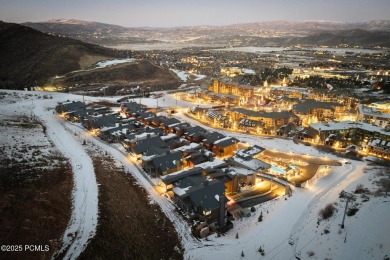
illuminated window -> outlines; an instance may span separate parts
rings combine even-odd
[[[205,215],[206,216],[211,214],[211,211],[203,211],[203,215]]]

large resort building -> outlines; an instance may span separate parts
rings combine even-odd
[[[358,118],[359,120],[367,123],[376,125],[381,127],[385,127],[390,125],[390,102],[383,102],[381,103],[374,103],[369,106],[361,105],[358,106]]]
[[[247,85],[243,85],[236,83],[231,82],[227,82],[220,80],[212,80],[207,89],[212,92],[211,95],[216,94],[215,96],[231,105],[243,105],[247,103],[251,99],[253,99],[254,95],[254,86]]]

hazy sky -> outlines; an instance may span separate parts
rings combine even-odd
[[[330,20],[350,22],[355,22],[382,19],[390,19],[390,0],[194,0],[190,1],[182,0],[80,0],[0,0],[0,20],[19,23],[29,21],[35,22],[61,18],[68,19],[76,19],[103,22],[125,26],[150,26],[165,27],[195,25],[221,25],[261,21],[284,20],[300,21],[305,20]]]

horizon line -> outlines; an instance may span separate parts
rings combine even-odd
[[[149,25],[141,26],[132,26],[122,25],[101,21],[84,20],[73,18],[54,18],[44,21],[30,21],[20,22],[17,24],[32,23],[48,23],[52,22],[59,21],[58,23],[61,24],[60,20],[61,21],[76,21],[90,23],[98,23],[110,25],[118,26],[126,28],[168,28],[191,27],[200,27],[205,26],[216,27],[220,27],[236,25],[240,25],[260,23],[275,22],[293,22],[297,23],[312,22],[324,22],[322,23],[330,22],[344,24],[352,24],[365,23],[375,21],[390,21],[390,19],[377,19],[362,21],[352,22],[348,22],[336,20],[325,20],[321,19],[317,20],[313,19],[303,20],[280,20],[282,19],[274,20],[265,20],[249,22],[234,23],[228,24],[218,25],[214,24],[205,24],[189,25],[167,26],[153,26]],[[67,23],[62,23],[65,24]]]

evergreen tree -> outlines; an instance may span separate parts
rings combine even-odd
[[[258,222],[262,222],[263,217],[262,212],[261,212],[258,218]]]
[[[244,257],[245,255],[242,249],[241,257]]]
[[[260,246],[258,251],[263,257],[265,254],[265,252],[263,248],[261,247],[263,246]]]

